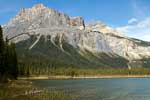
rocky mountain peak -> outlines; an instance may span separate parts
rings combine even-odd
[[[46,15],[46,13],[52,12],[56,12],[56,11],[47,7],[42,4],[38,4],[36,5],[31,8],[22,8],[15,18],[13,19],[14,21],[21,20],[29,21],[30,20],[34,20],[32,19],[39,17],[37,16],[41,16],[41,17]]]
[[[31,8],[33,9],[43,9],[48,8],[46,6],[41,3],[40,4],[36,4],[36,5]]]
[[[18,14],[6,25],[8,29],[8,27],[13,27],[13,32],[15,32],[16,34],[17,28],[18,27],[23,26],[20,28],[23,28],[24,30],[33,29],[31,30],[36,29],[42,28],[57,27],[61,27],[59,26],[65,27],[72,26],[70,27],[75,27],[79,29],[83,30],[85,26],[84,23],[84,21],[82,17],[74,17],[72,18],[67,15],[51,8],[49,8],[45,6],[42,4],[38,4],[36,5],[31,8],[22,8]],[[9,34],[8,30],[7,33],[8,34]],[[11,30],[10,32],[12,32]]]

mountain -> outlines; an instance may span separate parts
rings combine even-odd
[[[86,68],[107,67],[137,67],[146,66],[149,64],[150,52],[150,43],[145,41],[140,40],[131,38],[125,36],[121,33],[114,29],[100,22],[98,22],[87,24],[84,23],[84,19],[81,17],[70,17],[67,15],[59,12],[53,9],[47,7],[42,4],[37,4],[31,8],[25,9],[26,8],[21,9],[19,13],[11,20],[7,24],[3,26],[4,32],[4,36],[10,40],[16,43],[17,47],[18,56],[20,63],[28,63],[34,66],[40,66],[38,65],[47,66],[63,67],[70,66]]]

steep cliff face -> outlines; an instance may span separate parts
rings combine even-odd
[[[103,33],[109,47],[111,48],[112,52],[113,52],[119,55],[124,57],[129,60],[135,60],[145,58],[149,58],[150,56],[150,43],[148,42],[147,42],[140,40],[130,38],[125,36],[121,33],[112,28],[107,26],[102,23],[96,23],[88,25],[87,25],[86,29],[92,31],[100,32],[102,35]]]
[[[112,59],[114,58],[117,59],[121,59],[121,63],[123,59],[125,59],[123,63],[127,65],[127,61],[125,61],[126,59],[131,61],[139,59],[148,58],[150,57],[150,44],[147,42],[129,38],[120,33],[114,29],[102,23],[94,23],[87,25],[84,24],[84,21],[82,17],[76,17],[72,18],[64,14],[50,8],[46,7],[42,4],[37,4],[39,5],[36,5],[31,8],[26,9],[22,9],[16,17],[12,19],[9,23],[4,26],[4,31],[5,35],[3,36],[6,36],[11,40],[19,44],[25,41],[29,45],[25,48],[31,51],[37,47],[41,41],[41,37],[44,40],[48,47],[48,43],[51,44],[56,47],[63,53],[64,53],[73,57],[73,54],[68,51],[64,45],[65,44],[69,45],[73,49],[80,55],[84,58],[96,64],[96,63],[100,61],[102,61],[104,66],[104,60],[101,59],[105,58],[109,58],[108,63],[112,62],[116,63],[115,67],[116,65],[117,67],[117,60]],[[27,42],[28,39],[29,40],[34,36],[35,38],[33,42]],[[105,57],[101,55],[99,54],[106,54]],[[48,52],[52,49],[50,47],[49,50],[47,49]],[[120,66],[122,64],[120,63],[119,62],[118,66]],[[92,58],[88,55],[92,55]],[[39,50],[38,48],[37,51]]]

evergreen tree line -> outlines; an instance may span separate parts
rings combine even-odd
[[[4,42],[3,35],[3,31],[1,25],[0,27],[0,81],[5,81],[11,79],[9,80],[16,79],[17,79],[18,73],[18,69],[17,56],[15,48],[15,44],[13,43],[9,43],[8,39],[6,38]]]

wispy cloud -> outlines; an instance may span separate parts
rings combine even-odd
[[[128,24],[132,24],[137,22],[138,20],[136,18],[132,18],[128,20]]]
[[[150,17],[145,18],[144,20],[138,21],[134,24],[129,24],[125,26],[117,27],[116,29],[121,32],[122,32],[128,36],[140,39],[147,41],[150,41]]]
[[[150,14],[149,12],[150,8],[150,7],[144,4],[142,0],[132,0],[133,14],[134,17],[128,20],[127,25],[117,27],[116,29],[119,31],[123,32],[126,35],[131,37],[136,38],[147,41],[150,41],[150,16],[149,18]]]

